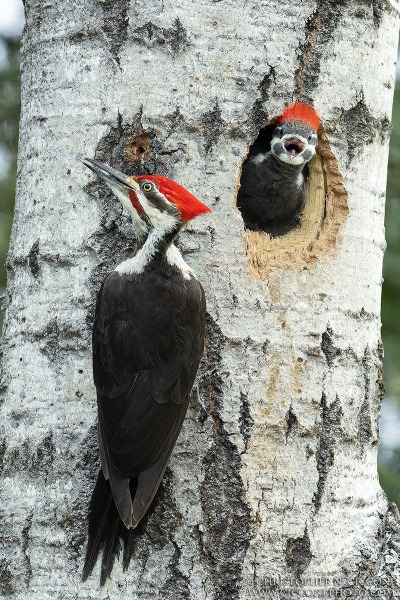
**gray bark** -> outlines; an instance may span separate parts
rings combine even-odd
[[[220,599],[333,597],[394,598],[400,594],[400,541],[396,510],[388,505],[377,479],[378,418],[383,389],[381,366],[380,317],[381,276],[384,247],[384,196],[399,19],[397,1],[361,1],[192,1],[80,0],[72,2],[25,0],[26,20],[22,53],[22,109],[16,210],[8,263],[9,274],[2,356],[1,526],[0,587],[4,596],[21,599],[130,598]],[[98,468],[95,396],[91,373],[90,330],[95,296],[104,274],[135,249],[133,232],[113,197],[80,164],[84,155],[100,159],[130,173],[145,170],[174,177],[213,209],[212,214],[189,225],[179,244],[205,287],[208,307],[206,348],[188,414],[165,478],[163,497],[137,544],[134,560],[126,574],[118,563],[105,589],[98,588],[98,568],[85,584],[79,582],[85,544],[87,504]],[[322,119],[320,152],[311,174],[322,184],[309,191],[309,211],[300,230],[271,244],[265,235],[245,234],[235,200],[242,162],[259,129],[294,99],[313,101]]]

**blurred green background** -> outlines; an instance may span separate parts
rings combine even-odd
[[[384,281],[382,295],[382,335],[384,347],[384,378],[386,389],[386,394],[382,409],[381,426],[381,445],[378,457],[378,465],[381,484],[389,499],[395,502],[400,509],[400,317],[399,313],[400,307],[400,82],[398,70],[397,83],[395,91],[393,111],[393,127],[390,145],[385,222],[387,246],[384,261],[383,271]]]
[[[400,506],[400,369],[400,319],[398,313],[400,305],[400,82],[396,86],[393,116],[393,128],[390,153],[387,198],[386,221],[386,234],[388,246],[384,262],[384,277],[382,313],[382,333],[385,351],[384,368],[384,377],[386,385],[386,396],[383,406],[381,425],[381,445],[379,453],[379,471],[381,483],[389,498]],[[20,110],[19,36],[9,37],[0,34],[0,293],[4,293],[6,282],[6,272],[2,265],[5,263],[11,227],[15,192],[15,185],[19,114]],[[2,315],[0,310],[0,327]]]
[[[6,258],[12,221],[15,191],[16,165],[18,138],[18,130],[20,107],[19,45],[19,39],[15,37],[6,37],[0,36],[0,295],[4,292],[6,281],[6,272],[3,266]],[[0,312],[0,319],[3,317]]]

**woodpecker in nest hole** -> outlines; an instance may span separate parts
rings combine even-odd
[[[204,345],[205,315],[205,298],[203,288],[173,242],[185,223],[211,210],[180,185],[166,177],[151,175],[129,177],[95,160],[85,159],[84,164],[105,181],[132,217],[140,248],[134,256],[118,265],[104,280],[98,296],[93,331],[93,369],[98,409],[98,433],[101,467],[92,496],[89,509],[88,541],[83,576],[84,581],[90,574],[103,548],[100,582],[102,586],[111,573],[115,558],[123,548],[123,568],[127,568],[133,551],[134,531],[148,510],[157,492],[182,425]]]
[[[320,120],[314,108],[305,103],[296,103],[288,106],[278,118],[272,137],[270,150],[249,157],[243,162],[241,179],[237,199],[237,205],[240,210],[247,229],[267,232],[272,237],[283,235],[299,224],[305,198],[303,169],[315,153],[318,140],[317,131]]]

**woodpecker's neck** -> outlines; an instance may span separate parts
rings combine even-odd
[[[135,231],[136,243],[138,248],[141,248],[145,243],[149,234],[149,230],[143,220],[137,217],[135,219],[132,215],[132,224]]]
[[[173,242],[181,228],[181,223],[177,223],[169,230],[158,228],[153,228],[149,233],[146,240],[137,252],[135,256],[123,262],[114,269],[119,273],[131,275],[143,273],[166,260],[169,264],[178,268],[182,273],[184,277],[190,276],[193,272],[184,261],[178,249],[174,246]]]
[[[146,228],[140,229],[137,228],[135,223],[133,223],[135,227],[136,238],[136,242],[137,248],[138,250],[142,248],[146,241],[147,240],[149,231]]]
[[[280,173],[281,177],[285,179],[289,179],[292,181],[294,177],[302,172],[302,171],[306,163],[296,164],[288,163],[281,160],[277,157],[271,152],[269,152],[269,162],[273,167],[275,171]]]
[[[283,183],[289,188],[293,186],[300,187],[303,185],[304,180],[302,172],[306,163],[304,162],[298,165],[289,163],[282,161],[273,154],[271,150],[264,154],[257,154],[252,160],[255,165],[260,169],[268,173],[268,177],[270,181],[277,180],[281,184]]]

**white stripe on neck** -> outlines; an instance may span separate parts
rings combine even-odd
[[[121,275],[128,275],[139,274],[145,271],[146,266],[151,260],[156,250],[158,241],[162,238],[163,230],[153,229],[149,235],[145,243],[135,256],[124,261],[118,265],[114,270]],[[177,268],[182,274],[185,280],[189,280],[195,277],[195,272],[191,268],[184,260],[178,248],[173,243],[166,249],[166,257],[168,264]]]
[[[172,243],[168,248],[166,254],[167,261],[169,265],[174,266],[182,272],[184,279],[188,280],[196,277],[194,271],[184,260],[178,248]]]
[[[124,274],[129,275],[142,273],[156,253],[158,246],[158,242],[161,241],[165,234],[165,231],[161,229],[152,229],[144,245],[139,250],[134,257],[128,259],[119,264],[115,269],[120,275]]]

